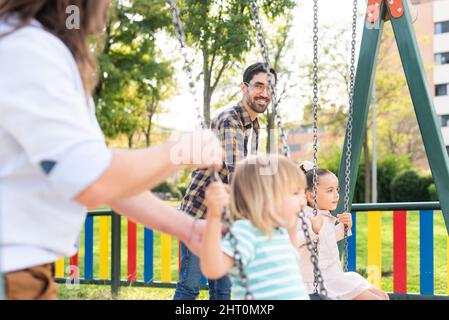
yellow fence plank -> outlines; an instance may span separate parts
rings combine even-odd
[[[368,213],[368,263],[367,267],[368,281],[373,285],[379,288],[381,287],[381,226],[381,211],[373,211]]]
[[[55,262],[55,277],[58,278],[63,278],[65,277],[64,272],[64,258],[61,258]]]
[[[169,235],[161,233],[161,266],[161,281],[164,282],[171,282],[171,238]]]
[[[100,272],[99,279],[102,280],[109,280],[109,246],[110,248],[109,241],[109,217],[105,216],[100,216],[99,234],[99,274]]]

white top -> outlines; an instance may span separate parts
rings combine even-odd
[[[319,239],[319,253],[318,257],[319,263],[319,267],[323,277],[325,286],[331,299],[341,299],[348,300],[352,299],[371,287],[370,283],[358,274],[354,272],[344,272],[341,266],[337,242],[344,238],[344,225],[337,222],[337,218],[321,210],[317,213],[323,215],[323,224],[318,235],[312,231],[310,218],[313,217],[313,209],[307,206],[304,210],[305,218],[312,240]],[[299,251],[300,255],[300,267],[304,279],[304,283],[309,293],[314,293],[314,281],[313,264],[311,263],[310,254],[305,244],[306,240],[302,229],[302,225],[300,220],[298,228]],[[351,231],[349,228],[347,236],[351,236]]]
[[[344,239],[344,225],[340,223],[337,223],[337,218],[333,216],[329,213],[325,215],[324,210],[321,210],[317,213],[323,215],[323,224],[318,235],[313,232],[310,218],[313,217],[313,209],[307,205],[303,211],[305,215],[305,219],[312,240],[319,240],[319,266],[322,272],[324,272],[329,269],[336,268],[341,269],[339,253],[337,242]],[[313,273],[313,266],[310,259],[310,254],[306,245],[306,239],[302,227],[301,220],[299,220],[298,227],[298,233],[299,251],[301,256],[300,263],[301,268],[305,282],[313,282],[314,278]],[[352,236],[350,228],[348,231],[348,236]]]
[[[72,199],[98,178],[110,164],[111,156],[95,116],[92,99],[86,99],[78,69],[74,59],[68,48],[56,37],[45,31],[36,20],[31,24],[4,37],[0,37],[0,251],[1,271],[8,272],[54,261],[63,256],[70,256],[76,252],[76,243],[85,218],[86,209]],[[0,21],[0,34],[10,31],[16,20]]]

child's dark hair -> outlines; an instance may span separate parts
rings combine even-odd
[[[305,168],[305,164],[304,163],[300,165],[300,168],[304,173],[306,177],[307,185],[307,191],[313,191],[313,169],[307,169]],[[317,168],[316,173],[317,171],[317,179],[319,180],[320,177],[329,174],[334,174],[329,170],[325,169]]]

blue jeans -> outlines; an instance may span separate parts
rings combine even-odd
[[[195,300],[199,294],[202,275],[200,268],[199,258],[196,256],[181,242],[181,268],[179,278],[173,300]],[[209,294],[210,300],[230,300],[231,290],[231,282],[229,277],[225,276],[217,280],[208,280],[209,288]]]

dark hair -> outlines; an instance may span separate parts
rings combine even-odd
[[[302,164],[301,163],[300,168],[304,173],[306,177],[307,185],[307,191],[313,191],[313,170],[307,170],[304,168],[304,164]],[[334,174],[329,170],[325,169],[317,168],[316,173],[317,171],[317,177],[319,181],[319,177],[324,176],[328,174]]]
[[[97,81],[97,63],[95,58],[90,49],[89,42],[89,37],[97,30],[92,30],[93,23],[97,23],[100,26],[106,25],[107,6],[109,5],[109,0],[6,0],[0,0],[0,18],[7,19],[11,16],[18,15],[19,22],[14,31],[27,25],[33,18],[40,22],[47,31],[53,34],[57,37],[68,47],[75,59],[82,79],[85,91],[90,94],[96,85]],[[66,11],[68,7],[73,5],[80,9],[80,28],[68,29],[66,25],[67,14]],[[0,35],[0,37],[5,36],[12,33]]]
[[[253,64],[246,68],[243,75],[243,82],[248,84],[253,78],[256,75],[261,72],[266,73],[266,65],[267,64],[258,62],[258,63]],[[270,73],[272,73],[273,74],[275,78],[275,82],[277,82],[277,75],[275,70],[271,67],[270,68]]]

